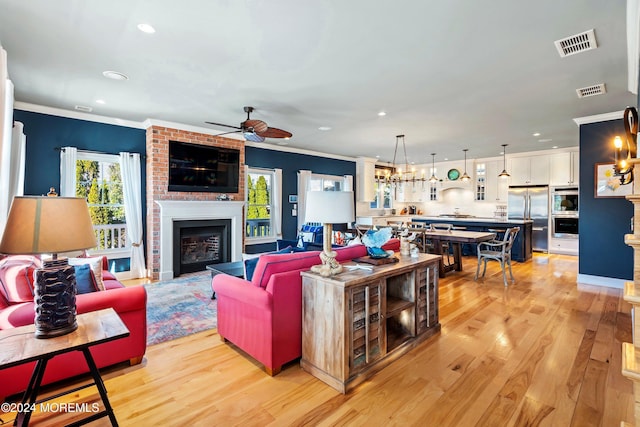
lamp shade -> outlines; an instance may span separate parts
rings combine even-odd
[[[352,191],[311,191],[307,193],[306,201],[305,218],[305,222],[316,222],[328,224],[333,224],[348,223],[355,220],[354,207],[354,195]]]
[[[11,254],[36,254],[66,252],[94,248],[97,244],[86,200],[82,198],[68,197],[24,196],[26,197],[14,197],[0,245],[0,253]]]

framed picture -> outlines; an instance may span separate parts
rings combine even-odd
[[[614,163],[595,163],[595,189],[594,194],[596,198],[624,197],[633,193],[633,184],[621,185],[620,181],[620,177],[615,175],[614,167]]]
[[[290,203],[297,203],[297,195],[290,195],[288,196],[289,202]]]

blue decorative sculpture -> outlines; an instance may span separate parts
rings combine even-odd
[[[391,238],[392,234],[392,228],[383,228],[377,231],[369,230],[362,238],[362,242],[366,247],[368,255],[373,258],[387,258],[391,254],[382,249],[382,246]]]

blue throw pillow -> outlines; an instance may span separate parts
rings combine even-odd
[[[98,291],[98,287],[95,278],[94,274],[89,263],[81,265],[74,266],[76,279],[77,294],[83,294]]]
[[[251,281],[256,267],[259,259],[259,256],[254,258],[248,259],[244,261],[245,265],[245,278],[247,281]],[[297,252],[304,252],[304,249],[299,248],[290,246],[288,246],[280,250],[272,252],[268,252],[268,254],[283,254]]]

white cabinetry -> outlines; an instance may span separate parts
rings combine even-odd
[[[510,185],[549,185],[550,155],[535,155],[537,156],[521,157],[512,157],[509,161],[509,169],[508,171],[511,176]]]
[[[487,160],[476,162],[476,176],[475,199],[479,201],[498,202],[506,202],[508,190],[508,180],[497,177],[502,169],[504,163],[500,160]]]
[[[356,169],[357,183],[356,192],[357,200],[361,202],[370,202],[375,200],[375,168],[376,158],[357,157],[356,162]]]
[[[579,151],[572,151],[570,152],[558,153],[550,156],[550,185],[554,186],[567,185],[579,185]]]
[[[573,239],[553,238],[553,236],[550,240],[549,249],[549,253],[563,254],[572,255],[578,255],[579,245],[579,239]]]

